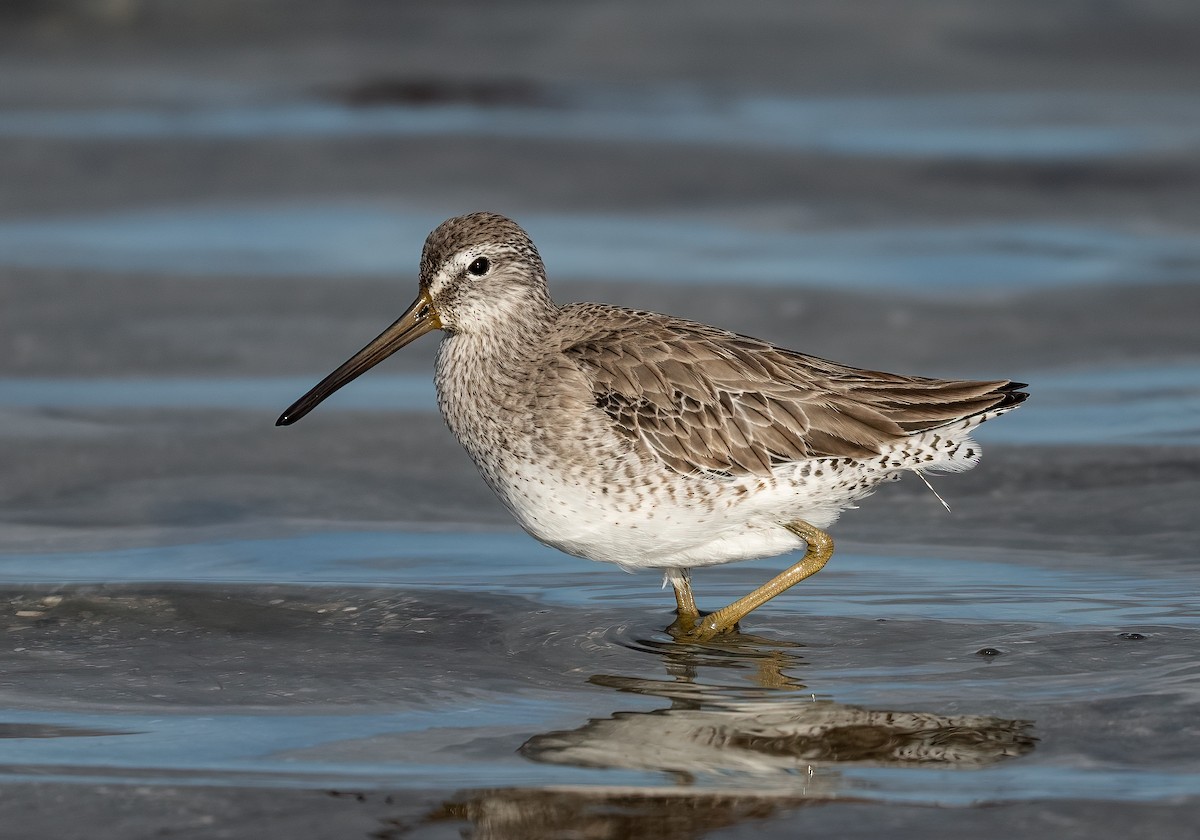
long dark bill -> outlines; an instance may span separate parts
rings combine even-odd
[[[361,350],[325,378],[284,412],[276,422],[277,426],[291,425],[303,417],[325,399],[369,369],[418,337],[442,326],[427,292],[422,291],[416,300],[401,317]]]

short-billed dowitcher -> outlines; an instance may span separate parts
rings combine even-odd
[[[278,425],[296,422],[332,393],[412,340],[435,329],[444,330],[434,376],[441,413],[490,486],[531,536],[566,553],[631,568],[662,568],[675,591],[678,614],[674,633],[703,639],[732,630],[748,612],[824,567],[834,548],[826,529],[844,509],[905,471],[962,471],[977,463],[980,448],[968,436],[976,425],[1018,406],[1026,397],[1021,382],[929,379],[857,369],[689,320],[598,304],[555,305],[549,294],[543,261],[527,233],[510,219],[488,212],[450,218],[429,235],[421,255],[418,298],[398,320],[284,412]],[[805,557],[757,590],[718,611],[701,616],[691,593],[689,569],[775,555],[803,547]]]

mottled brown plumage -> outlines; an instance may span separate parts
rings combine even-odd
[[[714,471],[729,474],[770,475],[780,464],[822,457],[868,458],[900,443],[906,438],[994,410],[1016,406],[1024,397],[1013,382],[930,379],[863,370],[779,348],[766,342],[706,325],[662,315],[593,304],[567,306],[561,319],[562,351],[587,373],[597,403],[613,421],[617,430],[677,472]]]
[[[696,322],[598,304],[557,305],[550,299],[542,259],[524,230],[496,213],[476,213],[448,220],[430,234],[421,256],[419,298],[400,319],[285,412],[279,424],[297,421],[325,397],[419,335],[437,328],[445,332],[434,373],[440,410],[488,483],[533,537],[570,553],[632,567],[663,568],[676,589],[681,631],[705,636],[731,629],[744,614],[825,565],[833,543],[823,531],[843,509],[905,471],[969,469],[979,458],[979,448],[968,436],[974,426],[1018,406],[1026,396],[1018,382],[927,379],[853,368]],[[687,569],[780,553],[806,545],[805,559],[750,595],[701,620],[692,599]]]

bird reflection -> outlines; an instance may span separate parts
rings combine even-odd
[[[588,682],[625,691],[677,700],[728,699],[751,696],[777,696],[783,693],[806,691],[806,686],[790,673],[808,665],[802,656],[804,644],[749,634],[737,633],[713,641],[691,643],[668,639],[614,639],[618,644],[657,657],[671,681],[661,681],[609,675],[595,675]],[[731,684],[700,678],[701,673],[711,671],[723,677],[738,677],[737,684]]]
[[[978,768],[1030,752],[1035,745],[1031,722],[978,715],[942,715],[929,712],[870,709],[818,698],[793,673],[804,666],[800,645],[740,635],[702,644],[639,640],[626,646],[660,656],[667,679],[605,674],[589,677],[590,684],[668,701],[665,707],[649,711],[621,711],[573,729],[537,734],[520,747],[521,755],[539,763],[663,773],[672,784],[646,787],[592,787],[514,788],[470,791],[427,814],[423,827],[450,821],[470,823],[462,835],[473,840],[538,840],[555,837],[690,839],[701,837],[715,829],[760,819],[837,796],[839,800],[853,799],[853,788],[838,770],[855,766],[894,767]]]
[[[528,740],[520,752],[535,761],[576,766],[664,771],[689,782],[699,775],[745,774],[763,776],[815,771],[820,764],[894,766],[930,765],[976,767],[1026,753],[1034,747],[1027,722],[972,715],[943,716],[930,713],[863,709],[826,700],[790,702],[735,700],[694,708],[680,707],[678,700],[670,708],[647,712],[618,712],[608,719],[594,720],[575,730],[545,733]]]
[[[446,803],[427,815],[420,826],[408,826],[397,820],[390,829],[372,835],[383,840],[445,835],[429,829],[448,822],[470,824],[461,836],[474,840],[559,840],[566,837],[594,840],[696,840],[717,829],[768,818],[785,809],[801,807],[816,800],[784,800],[715,791],[693,792],[687,790],[591,788],[568,789],[500,789],[480,791]]]
[[[668,707],[651,711],[616,712],[609,718],[592,720],[577,729],[535,735],[522,746],[521,753],[534,761],[577,766],[661,771],[687,783],[699,776],[745,776],[789,786],[800,773],[811,786],[817,771],[844,765],[978,767],[1029,752],[1034,746],[1030,722],[975,715],[941,715],[928,712],[868,709],[818,698],[787,672],[804,664],[796,647],[742,636],[727,644],[688,645],[674,643],[659,647],[670,678],[666,680],[596,674],[588,681],[627,692],[669,700]],[[753,670],[753,686],[716,685],[698,680],[700,669],[712,666]]]

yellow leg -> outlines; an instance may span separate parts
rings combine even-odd
[[[746,596],[719,610],[701,617],[687,635],[692,638],[705,640],[734,630],[740,620],[752,611],[797,583],[809,577],[822,569],[833,553],[833,540],[827,533],[803,521],[796,521],[783,526],[805,540],[807,546],[805,556],[797,563]],[[691,594],[689,585],[687,594],[690,600]],[[681,597],[676,589],[677,600]]]
[[[695,596],[691,594],[691,572],[685,569],[667,569],[667,580],[671,582],[671,587],[676,595],[676,619],[671,625],[671,629],[683,632],[688,632],[695,628],[697,620],[700,620],[700,610],[697,610]]]

